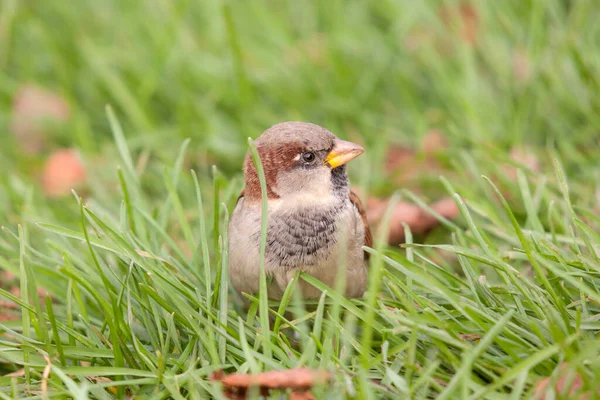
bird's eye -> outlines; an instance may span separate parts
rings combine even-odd
[[[308,163],[312,163],[316,158],[314,153],[312,152],[306,152],[302,154],[302,156],[303,160]]]

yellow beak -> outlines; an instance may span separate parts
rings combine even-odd
[[[329,164],[332,169],[343,165],[362,154],[364,152],[364,148],[357,144],[350,142],[336,139],[334,146],[327,156],[325,160],[325,164]]]

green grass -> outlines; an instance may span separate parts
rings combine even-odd
[[[461,398],[514,399],[530,397],[539,379],[556,374],[558,364],[567,362],[582,376],[586,391],[600,379],[600,219],[598,215],[600,76],[598,10],[593,0],[473,2],[480,18],[475,46],[441,23],[439,8],[455,2],[358,1],[354,2],[212,1],[73,1],[34,2],[6,0],[0,4],[0,170],[0,267],[19,276],[20,298],[0,284],[0,299],[20,304],[20,319],[0,322],[0,398],[100,398],[223,398],[218,385],[207,379],[214,370],[248,372],[305,366],[333,371],[333,384],[315,389],[316,398]],[[454,221],[445,221],[429,237],[411,237],[403,248],[389,248],[378,239],[372,252],[369,291],[363,300],[349,300],[307,275],[297,276],[325,290],[322,298],[310,304],[299,302],[292,286],[280,304],[257,295],[248,313],[242,310],[227,281],[227,220],[242,185],[240,170],[248,141],[273,123],[294,119],[316,122],[347,139],[362,141],[368,151],[351,165],[351,181],[365,192],[398,196],[421,206],[442,196],[454,196],[462,215]],[[23,154],[9,131],[12,97],[24,82],[34,82],[64,95],[73,108],[68,124],[49,133],[44,153]],[[400,187],[384,172],[384,153],[392,142],[416,146],[430,129],[440,129],[450,144],[438,157],[444,171],[421,171],[409,185]],[[88,183],[78,195],[49,200],[40,190],[37,175],[48,152],[66,145],[80,149],[89,171]],[[527,148],[540,160],[540,172],[522,168],[515,182],[503,170],[512,147]],[[519,79],[514,68],[519,57],[526,60],[529,76]],[[35,295],[38,286],[50,292],[51,300]],[[272,329],[266,329],[268,313],[276,319]],[[24,367],[23,377],[4,376]]]

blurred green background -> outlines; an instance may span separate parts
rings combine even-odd
[[[19,221],[24,195],[35,201],[44,164],[52,152],[66,147],[78,150],[87,173],[84,190],[109,203],[118,185],[115,169],[119,162],[104,107],[110,103],[120,121],[139,172],[173,164],[184,138],[192,138],[183,167],[197,169],[202,180],[209,180],[212,164],[227,176],[238,176],[248,137],[256,137],[271,125],[284,120],[302,120],[321,124],[340,136],[364,143],[368,153],[353,165],[353,182],[369,192],[385,195],[403,185],[435,197],[442,191],[437,175],[455,173],[469,181],[473,160],[484,173],[504,175],[496,166],[505,161],[529,164],[513,152],[540,159],[544,171],[547,152],[559,153],[568,174],[584,186],[582,198],[595,199],[588,183],[598,181],[600,104],[599,89],[600,12],[594,0],[471,1],[262,1],[154,0],[56,1],[2,0],[0,23],[0,153],[2,209]],[[386,151],[392,143],[414,149],[414,154],[394,167],[401,170],[418,167],[418,176],[409,183],[390,179],[386,166]],[[430,173],[419,161],[423,137],[433,130],[448,143],[437,157],[443,168]],[[15,119],[52,122],[28,135],[15,132]],[[29,100],[43,104],[23,114],[18,105],[25,87],[40,91]],[[149,194],[162,192],[151,178],[143,178]],[[35,151],[23,150],[35,142]]]

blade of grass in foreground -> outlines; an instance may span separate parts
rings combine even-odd
[[[220,202],[221,176],[217,168],[214,164],[212,167],[213,189],[213,210],[215,210],[213,217],[213,243],[217,243],[220,232],[220,221],[219,217],[220,215],[218,211]]]
[[[134,235],[138,234],[135,222],[135,218],[133,212],[132,202],[131,201],[130,196],[126,182],[121,168],[118,168],[118,174],[120,183],[123,194],[124,200],[126,207],[128,219],[129,227]]]
[[[165,168],[163,174],[164,181],[167,187],[175,213],[178,218],[182,232],[189,248],[191,249],[193,258],[197,268],[198,268],[199,262],[196,249],[196,245],[188,219],[186,218],[184,209],[175,184]],[[210,290],[210,280],[202,283],[207,286],[207,290]],[[198,276],[202,276],[198,271],[194,271]]]
[[[566,338],[565,342],[555,344],[540,350],[530,356],[517,364],[511,369],[504,372],[502,376],[495,381],[470,396],[469,399],[474,400],[483,398],[486,394],[490,393],[498,388],[509,384],[524,371],[530,371],[533,367],[554,355],[574,342],[579,336],[579,334],[574,334]]]
[[[122,367],[125,365],[119,334],[118,326],[124,323],[119,317],[122,317],[118,311],[116,304],[116,299],[113,292],[113,288],[106,277],[95,252],[91,244],[86,224],[83,201],[84,200],[79,200],[81,228],[84,234],[88,249],[92,257],[96,269],[101,277],[107,293],[108,293],[111,301],[112,309],[107,304],[103,307],[105,311],[105,320],[109,327],[114,355],[115,367]],[[118,389],[118,395],[123,396],[124,394],[124,388],[120,387]],[[117,377],[116,380],[122,380],[122,377]]]
[[[379,230],[379,234],[377,238],[377,249],[371,262],[369,267],[369,271],[365,319],[363,324],[361,356],[361,364],[366,368],[370,362],[370,352],[372,343],[373,331],[375,324],[376,314],[375,307],[381,287],[384,267],[383,252],[386,243],[392,216],[395,207],[399,200],[399,193],[394,193],[386,207]]]
[[[206,283],[206,307],[209,311],[212,309],[211,296],[211,271],[210,258],[204,213],[203,201],[197,176],[194,170],[191,171],[194,182],[198,207],[198,219],[200,234],[200,244],[202,255],[202,261],[204,268],[204,279]],[[215,301],[218,294],[218,286],[220,283],[220,273],[221,269],[219,269],[217,275],[214,297]],[[218,214],[218,208],[213,211]]]
[[[136,184],[139,182],[139,178],[134,167],[130,151],[121,126],[111,106],[106,104],[106,112],[117,148],[120,156],[125,165],[125,169],[130,178],[132,178]]]
[[[557,294],[538,261],[533,253],[533,248],[531,243],[525,236],[513,212],[502,194],[495,184],[488,177],[483,177],[490,185],[494,189],[511,221],[516,234],[517,235],[538,278],[541,281],[553,300],[555,305],[561,312],[565,326],[568,326],[568,321],[569,317],[566,312],[566,308],[563,301]]]
[[[24,304],[29,304],[29,298],[27,274],[25,267],[24,256],[25,258],[25,245],[22,228],[19,224],[18,228],[20,241],[20,254],[19,258],[20,272],[20,280],[21,298]],[[31,334],[31,311],[22,307],[22,324],[23,336],[29,338]],[[25,377],[26,384],[31,386],[31,372],[28,364],[29,360],[29,355],[28,346],[23,346],[23,354]]]
[[[278,336],[280,327],[283,321],[282,317],[286,311],[289,304],[292,298],[293,291],[295,290],[296,286],[298,280],[300,275],[300,271],[297,271],[293,278],[291,279],[286,288],[279,303],[279,307],[277,312],[277,316],[275,321],[273,329],[274,337]]]
[[[224,227],[223,234],[220,238],[219,243],[219,250],[221,254],[220,280],[217,284],[219,289],[219,322],[225,327],[227,326],[228,310],[228,302],[229,298],[228,294],[229,272],[229,242],[227,226],[228,225],[229,217],[228,211],[224,203],[222,206],[224,210]],[[226,363],[227,351],[226,345],[227,347],[226,337],[220,334],[218,348],[222,363]]]
[[[268,307],[268,298],[265,267],[265,261],[266,243],[268,224],[268,209],[267,186],[263,167],[258,150],[252,139],[248,137],[248,143],[252,160],[257,172],[261,189],[262,201],[261,226],[260,249],[260,270],[259,311],[259,315],[263,338],[263,347],[266,357],[271,358],[271,344],[268,338],[270,333]]]
[[[469,381],[471,377],[471,369],[474,362],[487,348],[502,331],[515,312],[511,310],[495,325],[490,330],[481,340],[478,345],[471,350],[464,356],[460,367],[455,373],[453,377],[442,393],[438,397],[438,399],[444,400],[453,394],[456,387],[462,383],[462,390],[461,395],[463,399],[467,396],[469,385]]]

